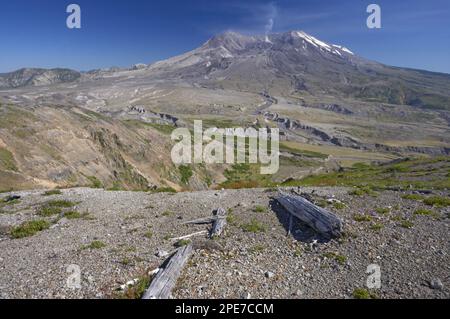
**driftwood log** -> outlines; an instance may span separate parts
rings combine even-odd
[[[220,237],[227,223],[226,219],[227,215],[226,211],[222,208],[220,208],[215,211],[215,219],[212,226],[210,234],[210,238],[216,237]]]
[[[329,238],[340,236],[342,231],[342,221],[334,214],[324,209],[313,204],[301,196],[289,194],[282,192],[280,192],[277,198],[278,202],[293,216],[297,218],[309,226],[322,235]],[[292,227],[292,220],[290,216],[289,227]],[[287,232],[290,233],[290,228]]]
[[[174,255],[170,259],[165,267],[159,271],[144,294],[142,299],[167,299],[171,297],[171,293],[176,284],[177,280],[180,275],[183,268],[185,264],[192,254],[193,248],[192,244],[189,244],[178,249]]]

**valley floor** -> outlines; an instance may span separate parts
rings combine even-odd
[[[338,240],[324,241],[308,228],[298,223],[290,237],[286,233],[287,215],[274,199],[277,193],[276,189],[250,189],[175,193],[116,192],[85,188],[66,189],[45,195],[43,191],[23,191],[13,193],[22,197],[8,202],[3,201],[9,194],[0,194],[0,261],[0,298],[113,298],[136,297],[145,287],[145,273],[160,266],[166,258],[162,251],[170,252],[174,250],[174,238],[207,229],[207,226],[182,225],[184,221],[209,216],[218,206],[228,210],[228,224],[224,237],[208,242],[200,236],[194,238],[196,250],[177,283],[173,298],[348,298],[361,297],[394,298],[450,298],[449,207],[427,206],[420,195],[405,197],[412,192],[383,191],[375,193],[352,195],[349,188],[329,187],[305,187],[294,190],[309,194],[316,203],[339,215],[344,221],[344,236]],[[368,290],[366,286],[367,268],[371,264],[378,264],[381,270],[381,288]],[[68,279],[73,278],[68,270],[68,265],[78,265],[81,272],[81,289],[72,289],[67,286]],[[136,295],[120,290],[120,286],[136,278],[143,280],[134,288]],[[448,199],[449,191],[435,191],[425,197],[436,196]],[[37,228],[29,227],[32,220],[38,220],[42,223]]]

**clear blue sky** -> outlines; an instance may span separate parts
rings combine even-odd
[[[0,72],[10,71],[23,67],[66,67],[83,70],[113,66],[127,66],[138,62],[148,63],[173,56],[197,47],[213,35],[228,30],[232,30],[249,34],[263,34],[267,28],[277,32],[292,30],[303,30],[325,41],[346,46],[361,56],[388,64],[450,73],[450,0],[444,0],[293,0],[263,1],[207,0],[67,0],[0,0]],[[371,30],[366,27],[366,6],[371,3],[378,3],[382,9],[382,30]],[[82,12],[82,30],[69,30],[66,26],[66,6],[71,3],[80,4]],[[274,22],[271,28],[270,19]]]

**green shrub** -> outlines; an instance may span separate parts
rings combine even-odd
[[[50,223],[44,220],[33,220],[35,221],[30,221],[22,223],[20,226],[14,227],[11,231],[11,236],[14,238],[22,238],[32,236],[41,231],[49,228],[50,227]]]
[[[191,167],[186,165],[181,165],[178,167],[181,177],[181,182],[184,184],[188,184],[190,179],[193,175],[193,173]]]

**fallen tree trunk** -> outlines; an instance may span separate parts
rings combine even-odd
[[[300,196],[285,193],[281,192],[277,198],[278,202],[292,215],[311,227],[319,233],[329,238],[341,236],[342,226],[342,221],[334,214],[322,208],[317,206]]]
[[[191,243],[178,249],[176,253],[171,257],[165,268],[160,270],[157,274],[144,294],[142,299],[167,299],[171,297],[171,293],[176,284],[177,280],[180,275],[183,268],[185,264],[192,254],[193,248]]]
[[[216,210],[215,215],[215,219],[212,226],[210,234],[210,238],[216,237],[220,237],[227,223],[226,218],[226,211],[222,208],[220,208]]]

